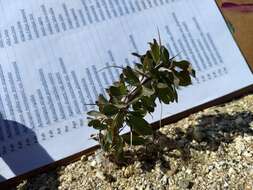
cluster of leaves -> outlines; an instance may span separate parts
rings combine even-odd
[[[180,86],[189,86],[192,82],[191,77],[195,77],[195,72],[188,61],[175,61],[174,58],[170,58],[168,50],[159,41],[159,43],[154,39],[153,43],[149,43],[150,49],[143,55],[133,53],[139,60],[132,69],[130,66],[123,68],[118,81],[116,82],[106,90],[107,96],[99,95],[96,105],[98,106],[98,110],[94,110],[87,113],[89,121],[88,125],[99,131],[99,132],[95,139],[99,142],[103,150],[113,155],[117,158],[123,158],[123,149],[126,144],[133,145],[139,145],[145,143],[147,138],[154,133],[154,132],[150,124],[145,119],[145,115],[154,113],[156,105],[158,99],[160,103],[168,104],[178,101],[178,95],[177,91]],[[130,129],[130,133],[121,135],[121,132],[127,127]]]

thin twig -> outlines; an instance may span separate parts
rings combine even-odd
[[[160,117],[160,122],[159,120],[160,129],[162,127],[162,123],[163,111],[163,105],[161,101],[160,105],[161,104]]]
[[[113,68],[122,69],[123,71],[124,67],[118,66],[112,66],[114,65],[110,66],[104,67],[98,70],[97,72],[100,72],[106,69]]]
[[[182,51],[178,53],[169,60],[172,60],[173,61],[176,57],[180,55],[183,51]]]
[[[98,105],[93,103],[91,104],[84,104],[82,105],[89,106],[94,106]]]

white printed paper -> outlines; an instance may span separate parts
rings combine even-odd
[[[117,79],[120,71],[112,68],[98,72],[101,68],[111,65],[132,65],[135,58],[131,56],[132,52],[143,53],[149,47],[147,43],[158,36],[157,27],[161,33],[162,41],[170,51],[173,57],[177,55],[177,59],[189,59],[197,73],[192,86],[181,90],[178,104],[163,106],[163,116],[167,117],[220,97],[253,84],[252,73],[232,37],[220,12],[214,0],[73,0],[69,1],[65,0],[0,0],[0,111],[1,115],[0,126],[0,180],[6,180],[74,154],[93,146],[95,142],[89,139],[94,130],[87,127],[85,112],[93,107],[85,105],[94,103],[98,94],[104,93],[104,89]],[[160,117],[160,113],[155,113],[150,122],[157,121]]]

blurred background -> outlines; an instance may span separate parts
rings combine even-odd
[[[253,68],[253,15],[253,1],[251,0],[217,0],[218,3],[221,8],[223,13],[225,17],[232,25],[234,29],[234,35],[249,64],[251,65],[251,68]]]

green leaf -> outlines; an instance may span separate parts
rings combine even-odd
[[[136,104],[132,107],[136,107],[132,109],[134,109],[134,111],[128,112],[135,116],[138,117],[143,117],[147,114],[147,110],[144,110],[143,107],[138,106]]]
[[[160,82],[162,83],[166,83],[164,84],[170,85],[174,84],[174,75],[173,71],[169,72],[164,72],[160,73],[160,80],[161,78]]]
[[[183,70],[187,70],[190,66],[191,64],[187,61],[183,60],[185,61],[178,61],[180,62],[174,61],[173,63],[176,67],[181,68]]]
[[[105,107],[103,106],[109,103],[107,99],[102,95],[100,95],[99,94],[98,99],[96,103],[99,108],[100,113],[103,109]]]
[[[177,83],[181,86],[187,86],[191,84],[192,84],[191,78],[189,73],[186,71],[180,71],[182,72],[175,73],[175,74],[179,80],[179,83]]]
[[[126,78],[125,77],[126,82],[127,82],[132,85],[139,85],[140,83],[139,78],[138,80],[138,75],[135,73],[131,67],[127,66],[123,71],[123,75],[124,74]]]
[[[114,148],[117,158],[121,159],[122,161],[123,157],[123,153],[124,141],[122,137],[120,136],[119,135],[116,139],[116,142]]]
[[[144,86],[142,86],[142,95],[145,96],[149,97],[153,95],[155,92],[155,90],[153,89],[148,88]]]
[[[134,65],[135,70],[137,70],[141,72],[143,71],[143,65],[139,63],[135,63],[135,67]]]
[[[141,137],[136,134],[133,134],[132,137],[132,145],[138,146],[136,145],[142,145],[146,143],[148,141],[146,140],[145,139]],[[129,133],[122,135],[123,140],[129,145],[131,145],[131,134]]]
[[[117,116],[113,118],[113,121],[111,125],[114,127],[112,128],[115,128],[120,129],[123,125],[125,118],[125,113],[123,112],[119,112],[115,115]]]
[[[143,88],[137,88],[134,98],[127,104],[130,105],[131,105],[137,102],[141,99],[142,89]]]
[[[194,69],[193,69],[191,65],[190,65],[187,70],[190,74],[191,76],[195,78],[196,77],[196,73]]]
[[[168,88],[168,85],[165,83],[158,83],[157,86],[157,88],[163,89],[164,88]]]
[[[107,104],[108,102],[108,101],[101,93],[98,97],[98,99],[97,104],[100,105]]]
[[[170,63],[170,55],[168,50],[163,46],[161,48],[161,59],[165,64],[169,66],[168,64]]]
[[[140,97],[139,101],[138,101],[133,104],[132,103],[132,107],[134,111],[129,112],[131,113],[131,114],[136,116],[143,117],[148,113],[146,112],[153,112],[155,104],[153,99],[152,97],[142,96],[144,97]]]
[[[103,136],[100,140],[100,144],[102,149],[107,152],[110,151],[110,143],[108,143],[106,136]]]
[[[112,129],[111,129],[107,130],[107,132],[105,138],[106,142],[110,143],[111,144],[113,140],[113,134]]]
[[[106,116],[100,112],[94,110],[92,111],[87,112],[87,115],[97,118],[106,118]]]
[[[166,104],[168,104],[174,101],[175,99],[175,95],[173,89],[170,87],[166,88],[157,88],[158,93],[157,91],[157,93],[159,100]]]
[[[133,129],[133,131],[140,135],[152,135],[153,133],[152,127],[150,125],[146,120],[140,117],[135,116],[130,114],[127,120],[128,125]]]
[[[172,73],[172,70],[165,67],[161,67],[157,70],[160,72],[165,72]]]
[[[89,127],[92,127],[97,130],[103,130],[107,128],[107,126],[103,124],[102,124],[100,120],[94,119],[96,120],[91,120],[88,124]]]
[[[144,72],[149,71],[151,71],[153,68],[153,60],[151,59],[150,58],[147,54],[144,58],[143,63],[143,68]]]
[[[127,105],[123,103],[115,103],[114,106],[119,109],[127,108],[126,107]]]
[[[177,87],[173,87],[174,100],[177,102],[178,102],[178,94],[176,88]]]
[[[117,96],[115,97],[126,95],[127,93],[127,89],[124,85],[121,85],[117,86],[111,86],[108,91],[110,96]]]
[[[180,79],[176,76],[174,76],[174,83],[175,87],[178,87],[180,83]]]
[[[156,106],[155,99],[156,101],[156,96],[154,95],[150,97],[142,97],[141,101],[142,105],[145,109],[146,110],[150,113],[154,112],[154,110]]]
[[[106,104],[108,105],[105,105],[103,109],[103,113],[108,116],[112,116],[118,113],[119,111],[119,109],[115,106],[111,104]]]
[[[154,60],[156,64],[158,64],[160,60],[160,49],[159,45],[155,39],[154,39],[153,43],[150,43],[151,50],[151,54],[153,58],[153,60]]]

